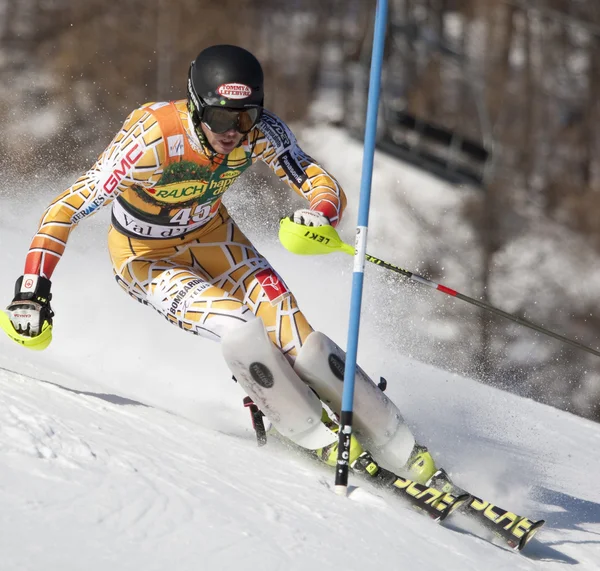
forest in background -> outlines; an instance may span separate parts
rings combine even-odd
[[[218,3],[201,0],[128,0],[118,3],[70,0],[0,0],[0,122],[5,134],[0,143],[0,170],[30,177],[40,168],[61,173],[81,170],[82,163],[90,164],[116,131],[129,111],[143,102],[183,97],[188,64],[202,48],[215,43],[237,43],[253,51],[265,66],[267,106],[290,123],[314,122],[310,105],[326,90],[336,107],[335,123],[354,131],[363,124],[375,0],[222,0]],[[546,225],[568,229],[582,236],[600,254],[600,147],[597,125],[600,118],[600,3],[595,0],[391,0],[382,93],[383,110],[403,109],[479,142],[489,153],[481,186],[465,200],[464,219],[479,237],[478,260],[458,260],[475,271],[469,292],[501,307],[504,300],[493,293],[512,276],[501,261],[508,247]],[[507,358],[527,332],[486,315],[480,315],[478,342],[462,348],[460,339],[445,341],[450,351],[460,348],[465,357],[460,370],[486,380],[505,378],[510,387],[545,401],[559,393],[559,406],[600,421],[600,364],[596,358],[557,344],[538,361],[525,363]],[[508,309],[593,347],[599,347],[600,315],[595,298],[575,298],[558,278],[550,284],[551,297],[538,301],[525,294]],[[419,272],[442,282],[442,265],[433,251]],[[582,384],[587,386],[586,398],[576,397]],[[565,254],[577,258],[578,250]]]

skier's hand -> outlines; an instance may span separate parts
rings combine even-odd
[[[295,211],[291,217],[290,217],[294,223],[314,227],[331,225],[329,219],[319,211],[307,209],[300,209]]]
[[[25,275],[18,279],[15,286],[15,297],[6,310],[8,316],[14,328],[19,334],[31,337],[39,335],[42,330],[42,326],[47,322],[52,324],[52,318],[54,314],[50,306],[51,295],[50,291],[51,283],[47,278],[35,275]]]

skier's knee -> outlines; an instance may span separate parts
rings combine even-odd
[[[353,413],[353,424],[358,438],[380,463],[398,471],[404,469],[415,445],[414,437],[404,421],[397,407],[378,387],[361,368],[357,366],[355,381],[355,399]],[[337,413],[341,412],[345,358],[345,352],[323,333],[315,331],[309,335],[299,353],[294,366],[295,370],[304,381],[315,390],[321,399]]]
[[[186,270],[175,268],[169,268],[157,275],[153,280],[151,290],[147,295],[147,302],[170,321],[186,330],[207,338],[218,340],[230,330],[234,329],[255,318],[249,307],[236,298],[213,286],[208,282]],[[215,292],[211,295],[210,288],[214,288]]]

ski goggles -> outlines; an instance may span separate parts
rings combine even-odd
[[[221,134],[233,129],[241,134],[247,134],[257,125],[262,113],[262,107],[258,106],[249,107],[241,109],[230,109],[213,106],[206,106],[202,108],[202,113],[200,119],[213,133]]]

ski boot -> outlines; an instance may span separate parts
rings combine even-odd
[[[433,459],[427,448],[416,443],[415,445],[405,467],[407,477],[421,484],[432,486],[428,483],[436,473],[439,472],[436,467]]]
[[[456,495],[460,495],[466,491],[454,484],[447,473],[444,469],[439,469],[434,473],[426,483],[429,486],[444,492],[449,493]]]

